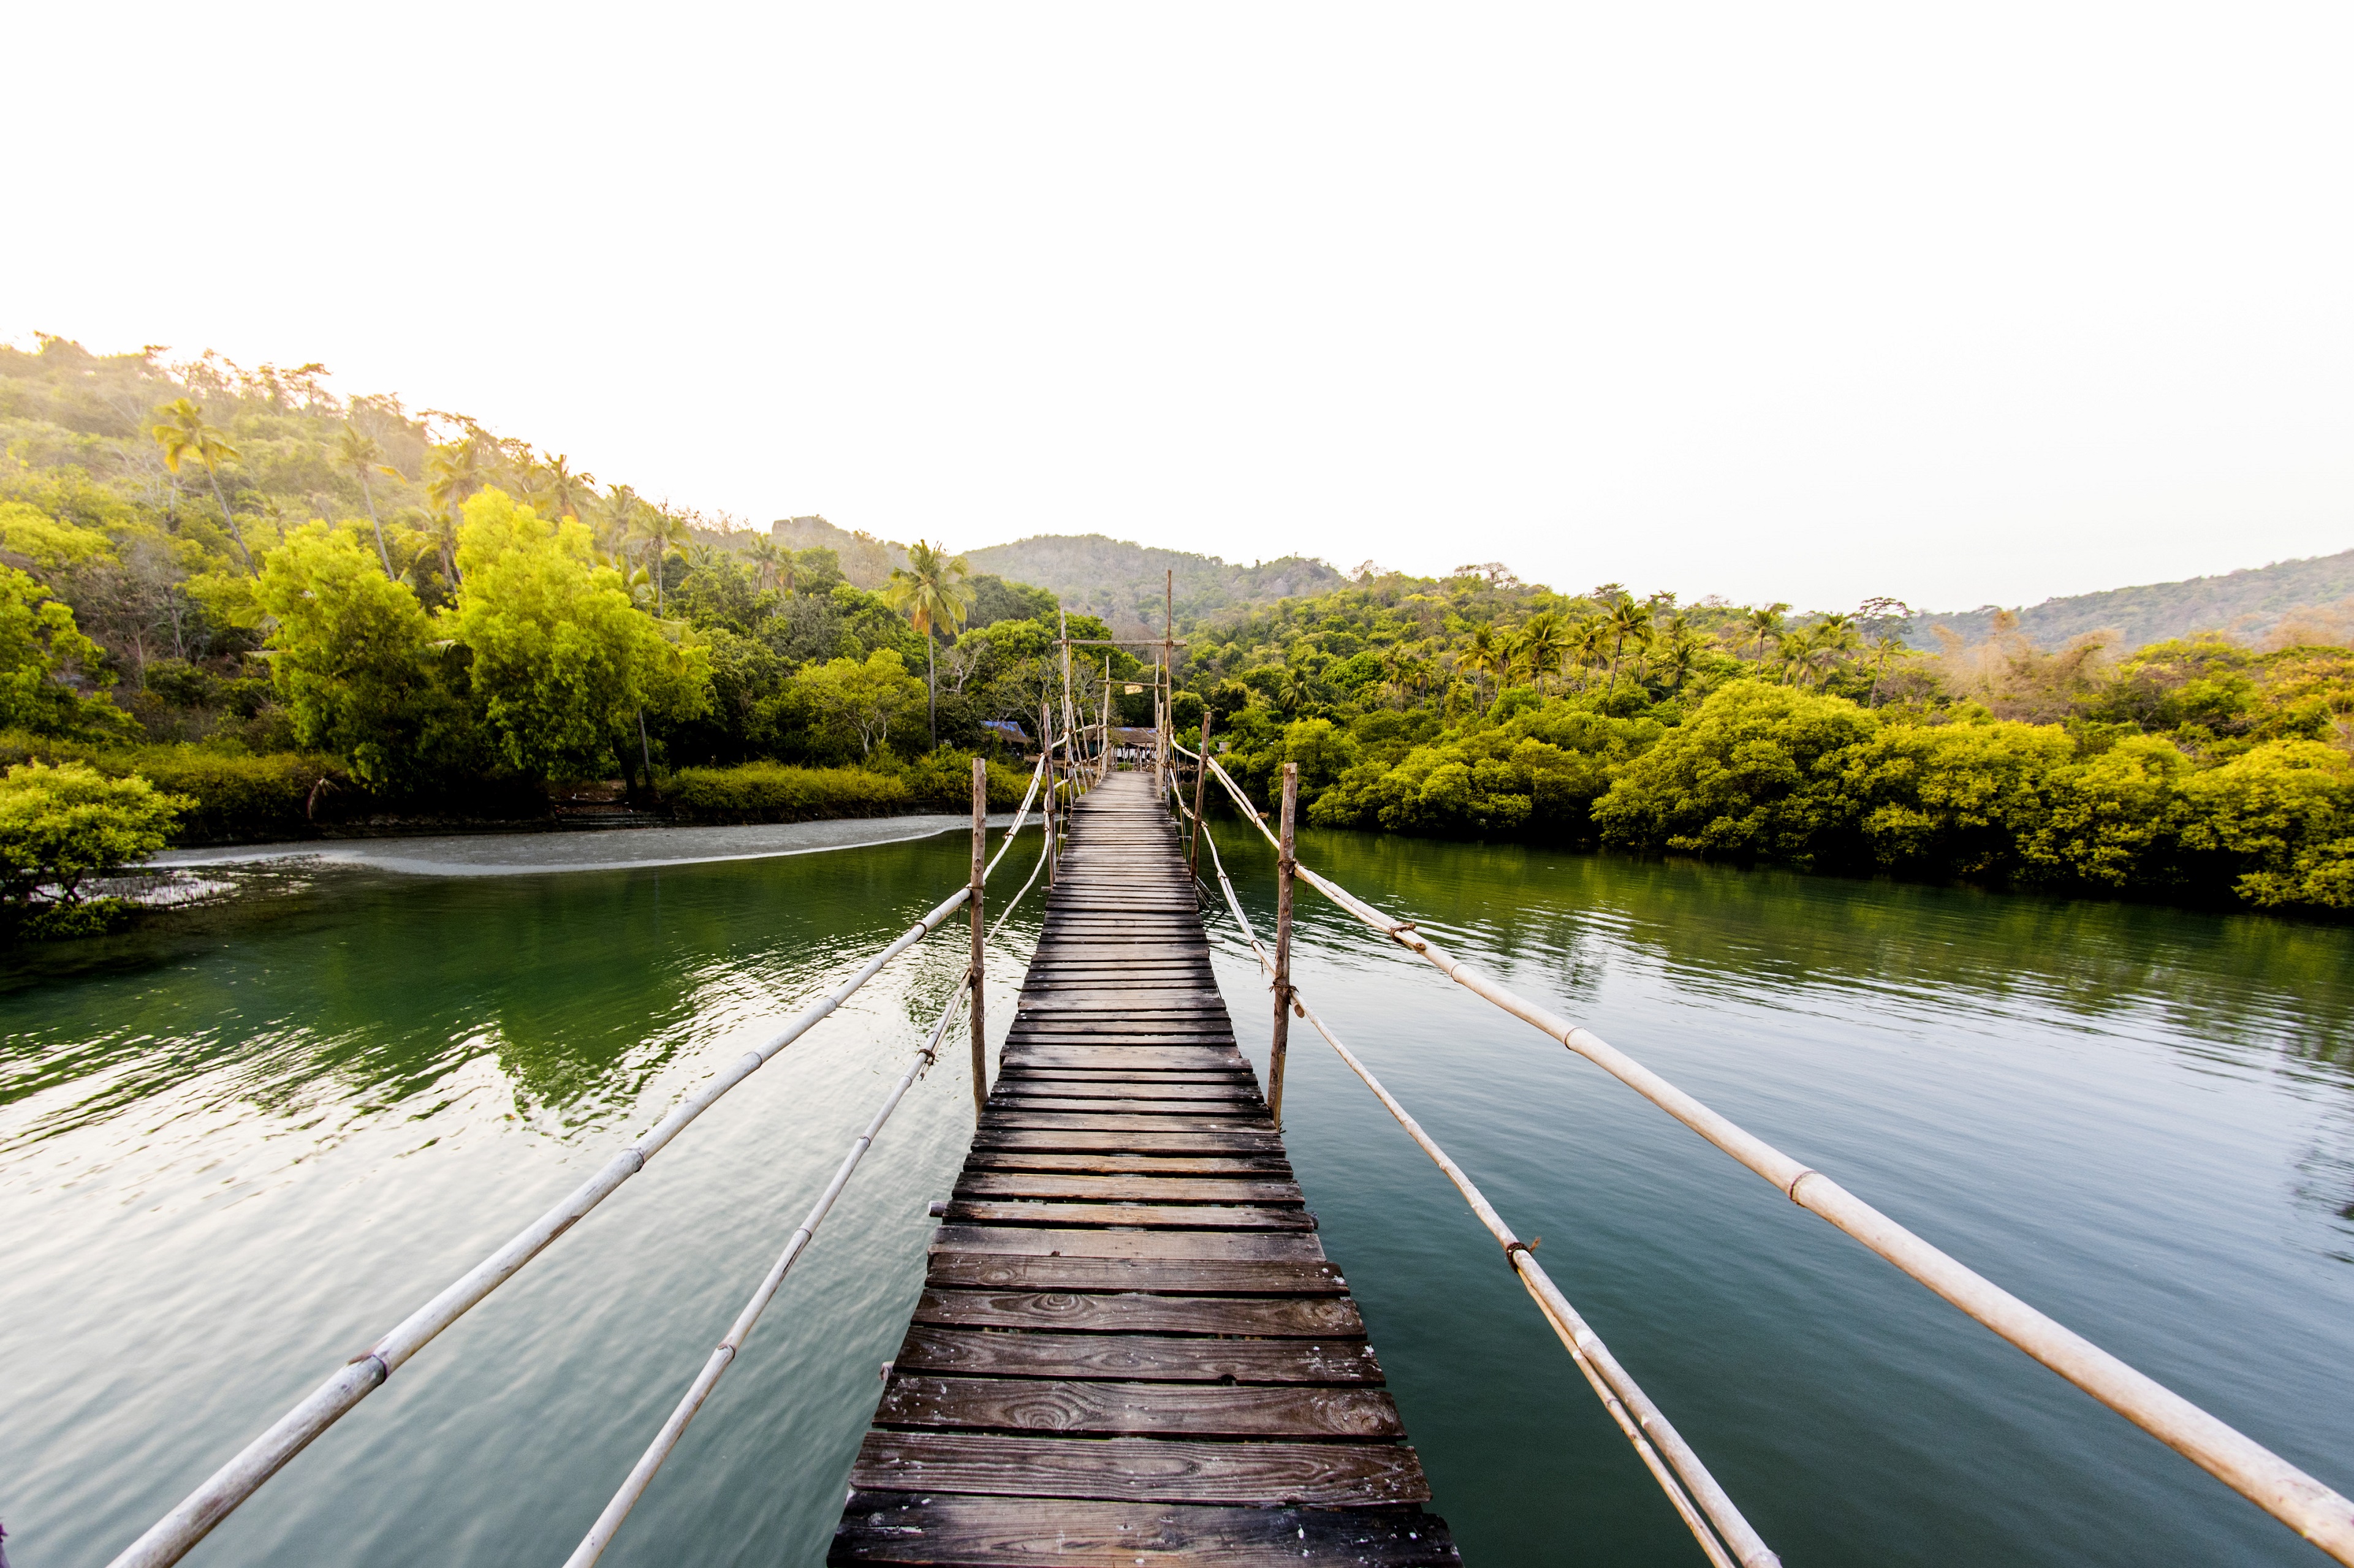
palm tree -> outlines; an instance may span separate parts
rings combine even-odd
[[[1878,656],[1874,663],[1874,677],[1867,700],[1867,706],[1876,706],[1877,691],[1884,675],[1885,666],[1892,652],[1904,646],[1903,638],[1893,631],[1884,631],[1872,641],[1871,646],[1876,651]]]
[[[1380,656],[1382,674],[1384,684],[1402,705],[1405,686],[1409,679],[1413,660],[1404,642],[1392,642],[1382,650]]]
[[[460,510],[465,500],[482,487],[482,452],[476,437],[470,435],[461,441],[431,447],[427,462],[427,494],[429,504],[436,512],[441,566],[444,578],[454,586],[460,579],[454,558],[455,536]]]
[[[1814,684],[1819,690],[1842,661],[1844,656],[1859,645],[1852,617],[1842,612],[1824,615],[1808,630],[1808,645],[1803,666],[1814,675]]]
[[[1770,640],[1779,641],[1785,630],[1784,614],[1790,607],[1788,603],[1778,601],[1766,607],[1750,609],[1744,618],[1746,625],[1756,636],[1755,661],[1764,662],[1766,642]]]
[[[1626,644],[1631,638],[1639,647],[1649,640],[1653,612],[1650,604],[1621,598],[1612,607],[1605,620],[1605,626],[1611,641],[1610,679],[1605,694],[1614,693],[1619,663]]]
[[[1570,629],[1564,657],[1565,661],[1574,659],[1581,671],[1580,690],[1590,687],[1590,671],[1593,666],[1603,662],[1609,633],[1607,619],[1603,617],[1591,617],[1581,620]]]
[[[596,539],[599,548],[617,565],[622,562],[629,549],[642,503],[631,487],[618,483],[597,508]]]
[[[887,602],[908,614],[915,629],[926,638],[928,674],[928,715],[933,746],[937,747],[937,684],[934,630],[944,623],[952,629],[964,621],[975,599],[975,589],[966,581],[970,569],[963,556],[949,557],[944,548],[918,539],[908,550],[908,567],[894,568],[883,592]]]
[[[551,518],[570,517],[578,519],[582,504],[596,499],[594,475],[573,472],[568,466],[568,458],[565,453],[545,458],[541,482],[531,497],[535,504],[543,507]]]
[[[1475,700],[1481,707],[1485,707],[1484,688],[1478,678],[1492,671],[1500,676],[1508,666],[1509,655],[1491,624],[1484,623],[1474,628],[1459,662],[1475,673]]]
[[[1799,628],[1784,632],[1776,641],[1777,659],[1782,670],[1780,683],[1788,684],[1794,672],[1802,673],[1813,668],[1818,651],[1815,631],[1810,628]]]
[[[222,462],[238,461],[239,454],[228,441],[226,432],[207,421],[196,403],[184,396],[160,408],[163,418],[150,431],[162,448],[164,463],[175,479],[183,459],[193,455],[206,470],[229,531],[249,570],[253,570],[253,560],[218,482],[217,470]]]
[[[387,579],[395,579],[369,481],[371,471],[399,479],[399,471],[383,463],[384,451],[379,443],[347,419],[336,438],[336,460],[355,476],[363,490],[381,561]]]
[[[1701,652],[1706,645],[1706,640],[1687,630],[1680,629],[1668,641],[1660,661],[1660,668],[1668,674],[1671,690],[1680,691],[1690,676]]]
[[[1527,670],[1533,680],[1541,695],[1544,694],[1544,681],[1557,633],[1558,618],[1553,611],[1543,611],[1532,617],[1521,628],[1515,641],[1514,653],[1516,664]]]
[[[1288,717],[1294,717],[1311,700],[1312,693],[1308,673],[1300,668],[1291,666],[1278,678],[1274,698],[1276,706]]]
[[[637,544],[647,555],[647,568],[654,588],[657,616],[663,612],[666,557],[674,550],[681,550],[693,540],[687,519],[666,505],[639,505],[635,508],[634,518],[628,530],[627,542]]]
[[[767,587],[778,578],[785,564],[787,553],[771,536],[757,537],[747,548],[745,554],[754,567],[756,587]]]

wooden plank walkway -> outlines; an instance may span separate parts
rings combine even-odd
[[[830,1563],[1062,1565],[1357,1563],[1412,1568],[1460,1563],[1444,1521],[1422,1510],[1430,1494],[1340,1269],[1328,1259],[1214,982],[1190,875],[1149,773],[1117,773],[1079,802],[990,1102],[930,1249],[926,1285],[856,1461]]]

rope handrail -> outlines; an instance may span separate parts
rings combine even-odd
[[[1755,1136],[1589,1031],[1527,1001],[1446,952],[1407,921],[1399,921],[1295,860],[1296,874],[1362,923],[1436,966],[1453,981],[1549,1035],[1620,1080],[1805,1208],[1860,1243],[2039,1362],[2204,1468],[2342,1564],[2354,1568],[2354,1502],[2232,1426],[1995,1284],[1826,1177]],[[1212,769],[1243,813],[1272,844],[1277,842],[1243,790],[1214,758],[1183,752]]]
[[[968,885],[940,902],[844,980],[675,1107],[644,1136],[615,1154],[596,1174],[334,1373],[113,1559],[108,1568],[162,1568],[177,1562],[308,1445],[384,1383],[401,1365],[535,1257],[638,1172],[705,1110],[839,1008],[882,969],[937,929],[972,896]],[[1045,767],[1043,754],[1023,802],[996,857],[1001,860],[1025,816]]]
[[[1292,1010],[1321,1035],[1459,1191],[1476,1215],[1503,1248],[1507,1260],[1580,1370],[1715,1568],[1778,1568],[1779,1561],[1687,1443],[1585,1320],[1475,1184],[1294,990]],[[1226,905],[1263,970],[1272,977],[1277,969],[1239,903],[1212,834],[1203,832]],[[1178,810],[1191,819],[1181,794],[1177,794]]]

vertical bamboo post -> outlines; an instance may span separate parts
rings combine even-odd
[[[1109,774],[1113,760],[1109,720],[1112,706],[1111,693],[1111,658],[1106,655],[1101,725],[1098,736],[1097,773],[1099,782]]]
[[[1293,993],[1289,977],[1295,865],[1294,844],[1299,775],[1297,762],[1286,762],[1282,777],[1282,802],[1279,838],[1274,990],[1275,1004],[1270,1052],[1268,1096],[1271,1117],[1280,1131],[1288,1033]]]
[[[1202,815],[1204,806],[1204,789],[1208,769],[1209,748],[1212,715],[1205,704],[1199,745],[1200,754],[1195,768],[1193,833],[1188,851],[1189,874],[1197,873],[1199,845],[1203,829]]]
[[[1175,762],[1173,748],[1173,567],[1164,570],[1164,632],[1161,653],[1161,728],[1159,738],[1162,769],[1161,788],[1164,793],[1173,781]]]
[[[1042,749],[1041,782],[1044,792],[1042,822],[1048,883],[1051,889],[1055,882],[1055,770],[1052,749],[1050,698],[1042,693],[1040,718],[1040,742]]]
[[[970,907],[970,1043],[973,1087],[977,1118],[984,1109],[988,1092],[985,1041],[983,949],[984,938],[983,893],[987,822],[987,764],[981,756],[972,758],[972,823]]]

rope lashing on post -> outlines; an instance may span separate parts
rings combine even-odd
[[[965,885],[939,903],[841,983],[672,1109],[645,1136],[616,1153],[595,1175],[325,1380],[111,1562],[108,1568],[162,1568],[177,1562],[314,1439],[368,1396],[412,1356],[530,1262],[632,1177],[709,1107],[840,1007],[888,964],[937,929],[971,896]],[[1043,755],[1022,808],[990,868],[1002,857],[1037,791],[1045,766]]]
[[[1474,1183],[1295,990],[1290,1000],[1294,1012],[1318,1032],[1455,1185],[1475,1214],[1503,1247],[1504,1256],[1577,1366],[1715,1568],[1778,1568],[1778,1560],[1691,1447],[1589,1326]],[[1235,922],[1248,942],[1248,952],[1270,977],[1276,967],[1235,895],[1213,835],[1204,831],[1216,877]]]
[[[1450,955],[1406,922],[1401,922],[1302,864],[1295,874],[1366,926],[1434,965],[1456,983],[1541,1031],[1618,1079],[1803,1207],[1855,1240],[2044,1366],[2200,1466],[2342,1564],[2354,1568],[2354,1502],[2206,1411],[1999,1287],[1820,1173],[1758,1138],[1585,1028],[1537,1006]],[[1272,844],[1276,842],[1241,789],[1214,758],[1204,759],[1245,815]]]

